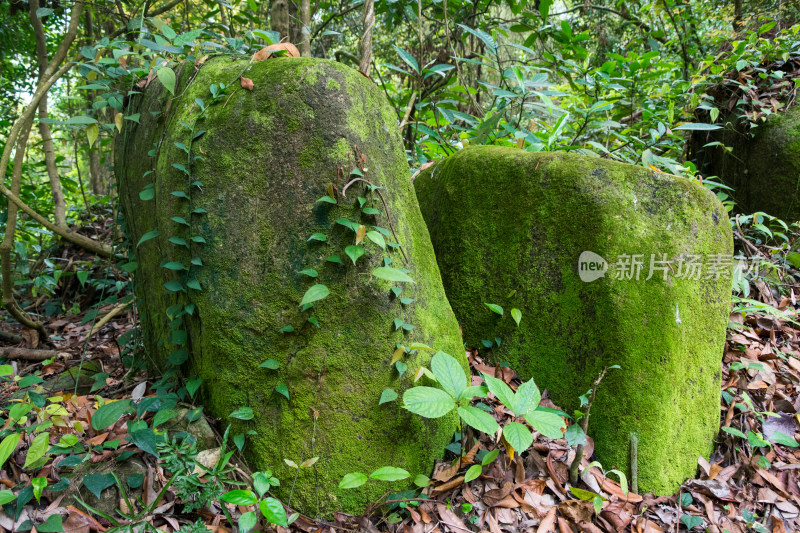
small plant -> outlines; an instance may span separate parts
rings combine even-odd
[[[462,422],[481,432],[494,435],[501,429],[494,417],[485,410],[469,405],[474,397],[485,398],[490,391],[513,413],[514,417],[525,421],[536,430],[551,438],[561,438],[564,423],[561,417],[550,411],[538,407],[541,396],[540,392],[533,379],[521,384],[515,392],[503,381],[488,375],[483,375],[485,385],[477,386],[468,386],[468,377],[456,359],[440,350],[431,359],[431,372],[425,374],[434,379],[441,385],[442,389],[432,387],[420,386],[408,389],[403,396],[404,408],[414,413],[427,418],[439,418],[456,409]],[[516,421],[503,426],[502,437],[510,454],[523,452],[533,443],[533,436],[524,424]]]

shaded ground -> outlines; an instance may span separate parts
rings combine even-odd
[[[586,470],[576,492],[570,490],[568,469],[576,451],[564,439],[552,440],[537,434],[533,448],[513,458],[491,436],[467,433],[449,447],[447,459],[437,464],[426,489],[385,496],[361,517],[338,515],[332,523],[299,516],[289,529],[306,533],[362,530],[402,532],[517,531],[557,532],[596,531],[660,532],[692,529],[716,532],[798,531],[800,523],[800,453],[797,448],[800,377],[800,320],[797,315],[800,286],[795,279],[798,272],[786,260],[786,250],[763,245],[756,230],[737,233],[743,253],[762,269],[738,285],[722,367],[721,430],[711,460],[699,459],[697,478],[686,482],[676,496],[659,498],[625,491],[614,476],[605,477],[597,466]],[[128,435],[127,413],[97,431],[91,422],[101,404],[111,399],[135,399],[140,407],[151,400],[153,379],[122,364],[140,356],[132,330],[136,318],[123,290],[96,310],[75,314],[55,314],[46,320],[46,328],[56,337],[51,348],[5,319],[1,324],[0,350],[8,354],[11,347],[54,350],[46,361],[11,359],[13,373],[0,383],[0,399],[7,408],[23,397],[26,386],[31,410],[16,419],[28,430],[0,469],[1,531],[29,530],[79,532],[106,531],[112,524],[108,516],[124,524],[114,510],[126,512],[135,524],[149,523],[164,531],[234,531],[229,521],[257,508],[224,504],[205,496],[238,487],[230,484],[219,490],[218,480],[253,484],[246,467],[240,465],[208,473],[196,469],[190,484],[174,482],[162,491],[179,463],[174,447],[160,452],[161,462],[156,460],[153,446],[137,431]],[[125,460],[139,469],[120,482],[127,494],[116,493],[114,478],[104,471],[94,471],[80,494],[92,509],[82,506],[65,480],[68,474],[85,466]],[[108,297],[125,273],[108,266],[94,269],[92,277],[113,280],[88,295],[86,290],[59,288],[62,302],[80,301],[83,309]],[[173,406],[148,412],[141,417],[151,425],[168,424],[164,417],[200,417],[194,406],[179,401]],[[194,458],[193,452],[183,456],[192,470],[195,460],[211,469],[221,464],[212,433],[201,438],[196,451],[211,448]],[[519,382],[512,369],[486,367],[478,351],[469,352],[474,384],[480,383],[478,371],[495,375],[515,387]],[[501,451],[477,479],[464,483],[465,472],[496,447]],[[498,421],[512,416],[491,396],[489,402]],[[590,492],[603,496],[602,509],[596,514]],[[0,435],[4,439],[15,423],[13,410]],[[78,384],[63,372],[83,368]],[[80,259],[75,251],[67,248],[62,254]],[[6,458],[4,441],[0,441],[0,459]],[[96,327],[111,312],[117,312],[101,327]],[[237,449],[229,438],[224,451]],[[48,483],[41,494],[32,488],[43,484]]]

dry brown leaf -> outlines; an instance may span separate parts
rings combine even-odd
[[[558,511],[567,518],[576,523],[590,521],[594,513],[593,504],[591,500],[568,500],[558,504]]]
[[[268,59],[274,56],[276,52],[283,50],[287,51],[283,55],[286,57],[300,57],[300,53],[296,46],[290,43],[276,43],[278,44],[269,45],[263,48],[254,54],[252,58],[254,62]]]
[[[241,87],[247,90],[252,91],[254,88],[254,84],[252,79],[244,77],[241,77],[240,81],[241,85]]]
[[[537,533],[555,533],[556,511],[556,507],[553,507],[542,520],[536,532]]]

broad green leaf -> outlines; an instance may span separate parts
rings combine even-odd
[[[107,403],[100,407],[93,415],[91,421],[92,428],[99,432],[111,426],[119,420],[123,415],[134,412],[130,398]]]
[[[517,326],[519,326],[522,316],[522,312],[518,309],[516,308],[512,308],[510,313],[515,322],[516,322]]]
[[[258,500],[256,496],[252,491],[246,490],[233,490],[223,494],[220,498],[223,501],[237,505],[254,505]]]
[[[439,351],[433,357],[431,361],[431,370],[438,381],[446,392],[454,398],[458,398],[467,385],[467,377],[464,370],[455,358],[446,353]]]
[[[86,131],[89,147],[91,148],[96,140],[99,134],[99,128],[97,124],[92,124],[87,127]]]
[[[414,413],[427,418],[438,418],[450,412],[456,404],[454,400],[448,393],[441,389],[430,387],[421,386],[411,388],[405,391],[403,398],[404,407],[408,410]]]
[[[470,467],[467,471],[464,478],[464,483],[467,483],[477,478],[481,475],[482,471],[482,465],[475,464]]]
[[[175,73],[171,68],[167,67],[160,67],[157,72],[157,76],[159,80],[170,93],[174,96],[175,94],[176,77]]]
[[[320,284],[316,284],[308,289],[304,295],[299,305],[302,306],[321,300],[325,298],[330,294],[329,290],[326,285]]]
[[[365,474],[358,472],[353,472],[345,475],[339,484],[339,489],[349,489],[356,488],[361,486],[367,482],[368,478]]]
[[[244,406],[237,409],[230,414],[229,417],[238,419],[243,420],[251,420],[254,416],[254,410],[250,407]]]
[[[592,500],[599,495],[596,493],[575,487],[570,487],[570,492],[572,492],[575,496],[581,500]]]
[[[102,492],[116,483],[112,475],[106,474],[95,473],[93,474],[88,474],[83,478],[82,483],[96,498],[100,499]]]
[[[46,521],[37,527],[37,531],[41,533],[64,533],[63,520],[60,514],[54,513],[48,517]]]
[[[492,415],[478,408],[471,406],[458,407],[458,412],[464,422],[470,426],[480,431],[489,435],[495,435],[499,428],[498,424]]]
[[[151,239],[160,235],[160,232],[157,230],[152,230],[152,231],[145,233],[140,239],[137,244],[137,248],[139,246],[143,243]]]
[[[501,380],[487,374],[483,374],[484,379],[489,390],[492,393],[509,409],[513,410],[515,403],[514,393],[506,383]]]
[[[462,24],[458,24],[463,30],[474,35],[480,39],[493,54],[497,52],[498,47],[497,42],[493,39],[491,35],[484,31],[479,29],[473,29],[469,27]]]
[[[280,365],[278,361],[274,359],[268,359],[260,364],[259,367],[264,368],[266,368],[272,370],[278,369]]]
[[[395,282],[406,282],[415,283],[413,279],[401,270],[391,267],[385,266],[376,268],[372,271],[372,275],[380,279]]]
[[[499,454],[500,449],[496,449],[491,451],[485,455],[481,462],[482,465],[485,466],[491,463],[496,459]]]
[[[512,410],[517,416],[523,416],[537,407],[541,398],[540,392],[533,379],[530,379],[519,386],[515,395],[515,403]]]
[[[721,427],[722,431],[741,438],[746,439],[747,437],[744,433],[737,429],[732,427]]]
[[[2,467],[5,463],[8,458],[12,453],[16,447],[19,442],[21,437],[21,433],[12,433],[4,438],[2,442],[0,442],[0,467]]]
[[[369,477],[378,480],[391,482],[406,479],[410,476],[409,472],[400,468],[388,466],[384,466],[374,471]]]
[[[419,66],[417,61],[410,53],[403,49],[395,45],[393,45],[398,54],[404,62],[408,65],[418,74],[420,73]]]
[[[2,490],[0,493],[0,505],[4,505],[11,502],[15,500],[17,496],[10,490]]]
[[[351,259],[354,265],[359,258],[364,255],[365,251],[363,247],[359,245],[350,245],[345,248],[345,252],[347,256]]]
[[[684,130],[685,131],[708,131],[717,130],[722,128],[722,126],[717,124],[695,123],[683,123],[671,129],[674,131]]]
[[[503,316],[504,312],[503,308],[499,305],[490,303],[485,303],[486,306],[492,311],[497,314]]]
[[[242,533],[247,533],[254,528],[257,522],[257,517],[254,511],[250,511],[243,514],[239,517],[238,523],[239,531]]]
[[[533,437],[529,430],[522,424],[516,422],[512,422],[504,426],[503,431],[503,435],[506,441],[513,447],[517,454],[521,454],[530,447],[533,442]]]
[[[788,435],[780,431],[774,433],[771,437],[772,442],[783,445],[789,447],[798,447],[798,443],[795,439]]]
[[[393,401],[398,398],[397,392],[390,388],[385,388],[382,393],[379,401],[379,405],[389,402]]]
[[[562,429],[566,426],[563,418],[554,413],[537,409],[525,415],[525,418],[531,425],[534,429],[549,438],[554,439],[562,438],[563,434]]]
[[[382,234],[378,232],[373,230],[374,231],[368,231],[366,235],[369,239],[380,247],[380,248],[385,250],[386,246],[386,241]]]
[[[259,502],[259,508],[266,519],[269,522],[280,526],[287,527],[288,523],[286,512],[281,502],[274,498],[269,497]]]
[[[37,502],[40,503],[40,499],[42,494],[44,490],[48,485],[46,477],[36,477],[31,480],[31,485],[33,486],[33,490],[34,496]]]

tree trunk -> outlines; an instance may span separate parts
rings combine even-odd
[[[285,38],[290,39],[289,30],[290,27],[289,22],[288,0],[273,0],[270,10],[270,21],[271,29],[279,34],[281,39]]]
[[[361,51],[361,59],[359,71],[369,78],[370,72],[370,67],[372,59],[372,34],[375,21],[374,6],[374,0],[365,0],[362,16],[362,20],[364,28],[360,45]]]
[[[301,0],[300,11],[300,24],[299,49],[302,57],[311,57],[310,28],[310,0]]]
[[[57,227],[66,228],[66,205],[55,158],[55,150],[49,125],[43,119],[48,119],[48,101],[46,93],[39,102],[38,115],[39,120],[38,127],[43,141],[42,148],[44,152],[46,168],[50,184],[54,205],[54,221]],[[36,15],[36,11],[39,7],[39,0],[31,0],[30,5],[30,18],[33,26],[36,43],[36,55],[39,68],[39,82],[40,84],[48,64],[45,33],[41,21]]]

